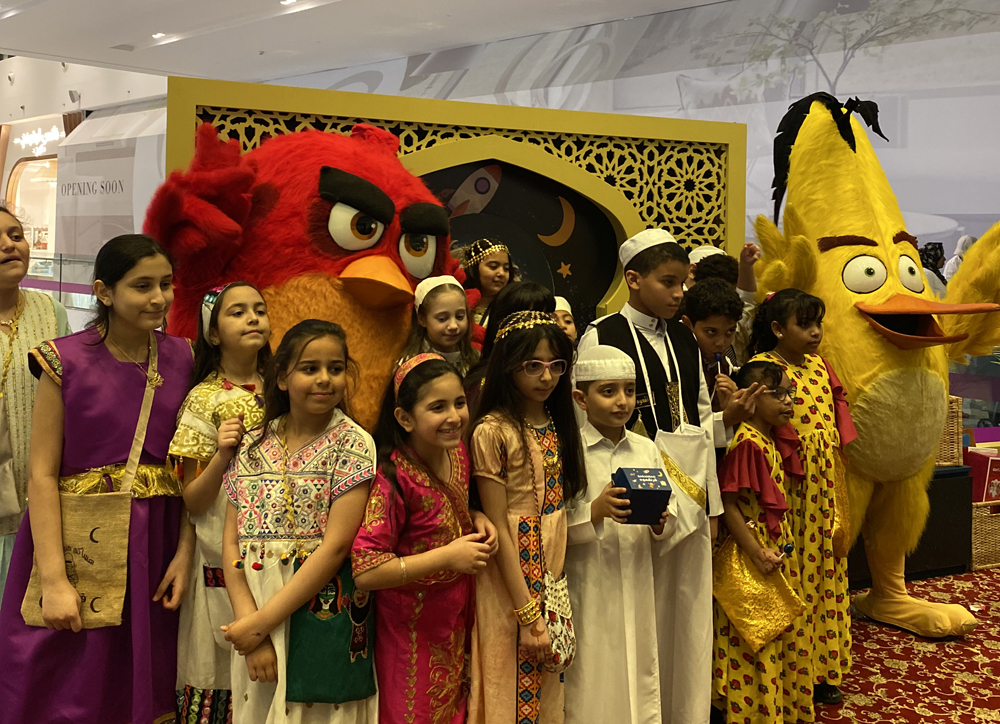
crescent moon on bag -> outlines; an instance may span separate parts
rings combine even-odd
[[[550,235],[544,235],[538,234],[538,239],[548,246],[557,247],[565,243],[571,236],[575,228],[575,212],[573,206],[565,199],[560,196],[559,199],[562,209],[563,220],[559,229],[554,233]]]
[[[92,529],[89,536],[90,540],[95,543],[95,544],[101,542],[96,539],[95,540],[94,534],[100,527],[101,526],[97,526]]]
[[[91,600],[89,605],[92,612],[96,613],[100,613],[101,611],[100,609],[96,609],[94,605],[101,597],[99,596],[92,599]]]

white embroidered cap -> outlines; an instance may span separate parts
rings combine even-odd
[[[443,275],[428,278],[423,280],[417,285],[414,293],[415,307],[419,308],[430,291],[440,286],[447,285],[453,285],[457,287],[461,290],[462,286],[457,279],[449,275]]]
[[[636,376],[634,363],[630,356],[617,348],[606,345],[598,345],[579,353],[573,368],[575,380],[579,382],[584,382],[600,380],[634,380]]]
[[[675,238],[664,229],[645,229],[624,242],[619,249],[619,259],[623,268],[637,255],[649,248],[665,243],[676,242]]]
[[[689,260],[691,264],[696,264],[707,257],[720,254],[726,254],[723,249],[710,245],[703,245],[689,252]]]
[[[568,313],[571,315],[573,314],[572,309],[570,304],[566,298],[561,296],[555,296],[555,311],[563,311]]]

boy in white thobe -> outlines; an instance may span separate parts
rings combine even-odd
[[[668,560],[659,553],[673,532],[677,502],[673,496],[657,527],[623,524],[631,512],[622,488],[613,487],[612,476],[619,468],[664,468],[658,449],[650,439],[624,429],[635,407],[635,366],[628,354],[609,346],[596,346],[579,355],[575,368],[575,399],[588,418],[581,428],[589,486],[581,498],[568,501],[568,545],[565,564],[578,643],[577,657],[565,674],[565,710],[567,723],[662,724],[662,699],[660,695],[660,663],[673,660],[675,653],[658,634],[656,606],[670,603],[654,601],[654,569]]]

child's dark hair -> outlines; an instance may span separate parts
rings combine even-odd
[[[117,236],[106,242],[98,252],[94,264],[94,281],[101,280],[107,288],[111,289],[133,268],[143,259],[162,255],[174,267],[174,262],[169,253],[152,237],[144,234],[126,234]],[[106,338],[110,319],[111,308],[98,301],[96,314],[87,324],[87,328],[96,327],[101,331],[100,343]]]
[[[262,443],[269,427],[272,422],[290,411],[290,400],[288,392],[280,389],[278,385],[279,379],[287,374],[297,363],[305,347],[311,342],[321,338],[330,337],[337,339],[343,348],[347,372],[349,377],[348,389],[338,406],[346,415],[351,416],[350,407],[348,400],[351,383],[356,375],[356,363],[350,358],[346,334],[338,324],[322,320],[308,319],[300,322],[287,331],[272,358],[265,377],[265,414],[262,424],[263,432],[252,445],[250,449],[258,448]]]
[[[750,355],[763,353],[775,349],[778,341],[771,327],[773,321],[784,327],[793,315],[800,326],[805,326],[814,322],[822,323],[826,310],[824,300],[797,289],[791,288],[777,292],[758,305],[752,328],[748,349]]]
[[[707,279],[720,279],[726,281],[733,287],[737,284],[739,275],[739,262],[734,258],[726,254],[714,254],[704,258],[696,264],[693,276],[695,281],[698,284]]]
[[[463,258],[467,260],[478,256],[484,253],[488,256],[503,251],[497,248],[494,253],[488,250],[502,243],[496,239],[484,238],[475,240],[461,251]],[[482,259],[466,266],[464,261],[463,266],[466,277],[463,283],[464,289],[482,290],[479,267]],[[510,269],[510,279],[514,280],[515,266],[513,257],[508,248],[507,252]]]
[[[13,210],[0,201],[0,213],[5,213],[12,217],[23,230],[23,223],[13,211]]]
[[[686,316],[693,324],[715,316],[722,316],[734,322],[739,322],[743,313],[743,304],[734,286],[719,278],[710,278],[696,284],[693,288],[686,291],[680,308],[680,314]]]
[[[430,359],[418,364],[405,375],[397,393],[394,387],[394,381],[390,380],[383,398],[374,436],[376,442],[379,470],[390,483],[394,491],[398,492],[396,464],[390,457],[395,450],[409,457],[409,434],[403,428],[395,417],[395,409],[399,407],[411,414],[421,398],[421,394],[427,384],[445,375],[454,375],[460,383],[462,379],[457,369],[449,363],[440,359]]]
[[[739,389],[746,389],[755,383],[759,383],[772,389],[780,385],[784,373],[781,367],[773,362],[759,360],[749,362],[741,367],[735,376],[734,381]]]
[[[428,305],[433,303],[439,297],[450,292],[458,292],[465,298],[464,290],[454,284],[448,283],[434,288],[423,298],[419,310],[415,305],[412,312],[410,331],[402,354],[402,358],[408,358],[425,351],[423,347],[425,341],[429,342],[426,327],[420,323],[420,315],[423,314],[426,321]],[[461,353],[461,360],[466,365],[465,369],[471,368],[478,360],[478,354],[471,345],[473,323],[471,313],[466,300],[466,312],[468,323],[466,334],[460,340],[458,349]]]
[[[215,372],[220,371],[222,353],[221,346],[211,344],[206,340],[207,335],[204,325],[204,321],[199,307],[197,336],[194,347],[194,366],[192,371],[191,386],[194,387],[202,382]],[[209,323],[209,330],[217,329],[219,316],[224,307],[224,299],[230,290],[241,287],[248,287],[261,294],[258,288],[248,282],[238,281],[226,286],[216,300],[213,306]],[[257,353],[257,372],[264,378],[272,355],[269,341]]]
[[[570,366],[575,356],[572,343],[563,331],[554,323],[544,323],[528,328],[512,330],[498,342],[489,360],[476,412],[477,424],[488,414],[500,416],[518,428],[527,449],[524,426],[524,401],[511,377],[521,369],[523,362],[532,359],[536,348],[543,340],[547,341],[556,359],[564,359]],[[546,407],[551,417],[560,440],[564,497],[568,501],[585,491],[587,484],[580,432],[575,415],[571,386],[571,370],[567,368],[547,400]]]
[[[641,277],[645,277],[662,264],[671,261],[676,261],[685,264],[690,263],[687,251],[676,242],[666,242],[650,247],[635,255],[625,266],[624,271],[636,271]]]

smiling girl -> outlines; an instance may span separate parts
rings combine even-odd
[[[269,345],[270,327],[266,304],[257,289],[244,281],[209,290],[202,302],[195,353],[194,385],[182,407],[169,453],[182,463],[185,503],[196,531],[197,545],[190,576],[191,594],[181,608],[177,689],[183,692],[180,713],[212,718],[230,707],[230,647],[219,628],[234,618],[224,585],[222,547],[227,496],[220,494],[223,474],[234,455],[244,430],[256,428],[263,420],[263,375],[272,354]]]
[[[31,367],[40,378],[33,419],[29,490],[30,508],[19,531],[0,620],[0,650],[4,651],[5,675],[0,678],[0,723],[11,724],[28,722],[89,721],[111,724],[149,724],[174,720],[178,612],[187,584],[195,538],[183,514],[180,481],[165,464],[179,409],[186,393],[193,362],[189,342],[160,332],[173,299],[173,267],[164,249],[148,235],[123,235],[106,242],[96,257],[94,289],[99,312],[86,330],[33,349]],[[127,583],[120,625],[82,630],[81,595],[74,586],[74,569],[87,561],[63,550],[61,494],[96,496],[121,488],[147,388],[152,388],[152,405],[131,492],[131,520],[128,532]],[[37,560],[44,628],[27,626],[21,614],[34,556]]]
[[[496,530],[483,513],[468,508],[469,460],[462,439],[469,417],[464,390],[457,371],[439,355],[422,353],[401,365],[385,394],[378,426],[379,471],[372,488],[365,518],[353,548],[353,569],[359,588],[378,591],[376,648],[378,664],[381,724],[462,724],[466,718],[465,666],[471,636],[475,575],[482,571],[496,547]]]
[[[508,247],[495,239],[483,238],[474,241],[465,248],[462,265],[466,275],[465,288],[479,290],[482,296],[473,313],[474,322],[482,326],[487,324],[489,316],[489,309],[495,297],[510,282],[513,263]]]
[[[375,446],[370,436],[346,414],[350,359],[345,333],[336,323],[308,319],[290,328],[277,349],[265,385],[265,416],[262,426],[245,434],[222,481],[229,499],[223,541],[224,576],[235,620],[221,629],[234,648],[232,663],[233,720],[242,724],[320,724],[374,724],[378,713],[367,630],[370,604],[367,596],[355,592],[350,567],[350,548],[361,524],[375,470]],[[313,636],[316,649],[296,634],[292,614]]]
[[[410,331],[400,364],[420,353],[432,352],[439,354],[456,368],[464,376],[478,359],[479,355],[471,345],[472,327],[467,299],[461,284],[452,276],[437,276],[423,280],[417,286],[414,293],[415,299]]]
[[[469,720],[476,723],[505,724],[512,722],[563,722],[563,693],[560,675],[544,669],[551,661],[550,640],[540,611],[544,570],[550,571],[554,580],[562,575],[567,543],[566,501],[587,488],[581,443],[572,400],[569,373],[574,350],[569,339],[548,313],[520,312],[506,317],[498,333],[496,348],[490,358],[479,403],[479,419],[471,435],[472,469],[484,511],[498,531],[499,551],[476,580],[476,610]]]

